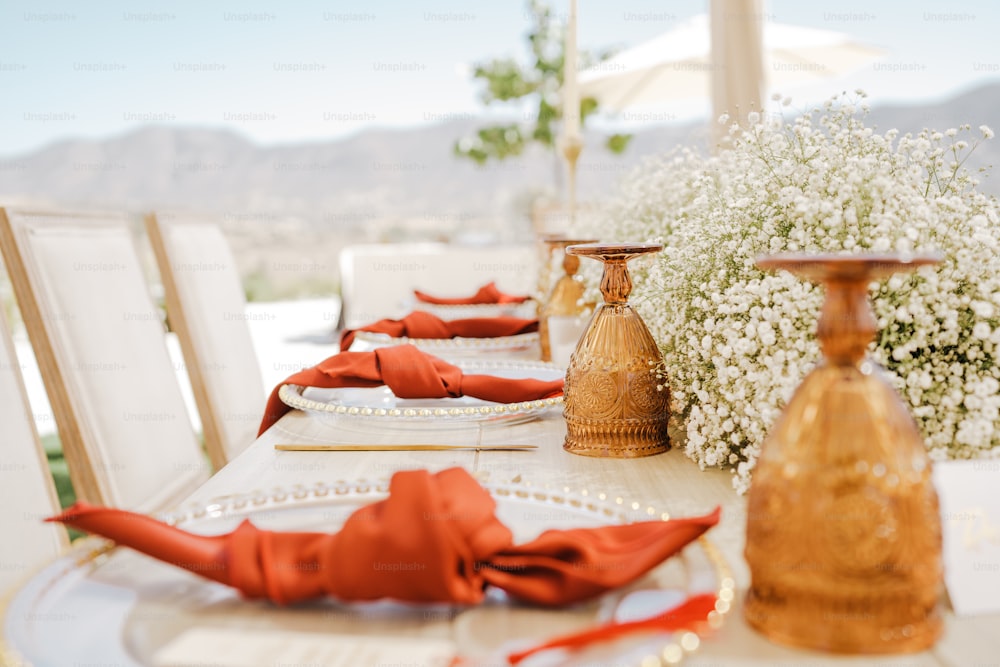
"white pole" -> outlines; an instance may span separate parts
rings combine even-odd
[[[570,4],[569,18],[566,32],[564,56],[564,77],[562,91],[562,103],[563,125],[562,150],[567,162],[568,176],[567,180],[569,219],[570,228],[574,228],[576,209],[576,170],[577,160],[583,145],[581,134],[580,99],[577,77],[577,0],[569,0]]]

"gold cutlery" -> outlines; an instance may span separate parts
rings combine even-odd
[[[450,451],[454,450],[487,451],[517,451],[538,449],[536,444],[470,445],[424,444],[388,444],[384,445],[338,444],[274,444],[275,450],[284,451]]]

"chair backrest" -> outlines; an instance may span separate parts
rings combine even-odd
[[[90,502],[144,511],[163,508],[184,497],[207,477],[209,467],[194,433],[167,348],[162,320],[151,299],[127,219],[117,215],[75,215],[55,213],[32,213],[0,209],[0,244],[55,417],[74,488],[79,497]]]
[[[343,319],[345,328],[355,328],[383,318],[402,316],[419,304],[414,301],[413,290],[418,289],[443,297],[469,296],[486,283],[495,281],[501,291],[517,294],[531,294],[536,288],[538,280],[537,249],[532,245],[466,246],[431,243],[365,244],[348,246],[340,252],[340,261]]]
[[[6,320],[0,308],[0,535],[0,598],[16,583],[41,564],[56,556],[68,543],[65,530],[60,524],[44,523],[41,519],[58,513],[59,505],[48,463],[37,434],[24,387],[14,346],[8,333]]]
[[[237,266],[227,241],[218,225],[195,217],[169,213],[146,216],[146,228],[157,260],[164,289],[168,318],[179,339],[203,427],[206,449],[214,466],[218,469],[253,442],[262,416],[266,398],[262,378],[245,312],[246,303]]]

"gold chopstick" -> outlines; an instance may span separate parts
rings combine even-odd
[[[361,445],[353,444],[274,444],[275,450],[284,451],[443,451],[460,450],[483,451],[516,451],[537,449],[537,445],[527,444],[481,445],[414,444]]]

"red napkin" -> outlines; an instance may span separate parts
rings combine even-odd
[[[341,350],[346,351],[351,346],[356,331],[383,333],[396,338],[405,337],[420,339],[448,339],[457,337],[482,338],[509,336],[538,331],[538,320],[509,317],[472,318],[447,321],[423,311],[415,311],[399,320],[384,319],[356,330],[345,330],[341,338]]]
[[[192,534],[140,514],[78,503],[51,520],[103,536],[204,577],[236,588],[249,598],[267,598],[282,605],[329,595],[344,601],[362,601],[389,598],[406,602],[476,604],[483,600],[487,586],[496,586],[518,600],[549,606],[568,605],[587,600],[635,580],[719,522],[719,509],[701,517],[608,526],[590,529],[549,530],[527,544],[514,545],[510,530],[495,517],[495,500],[461,467],[434,474],[421,470],[399,472],[390,480],[390,497],[355,511],[337,533],[277,532],[260,530],[247,520],[231,533],[212,537]]]
[[[468,396],[501,403],[537,400],[562,395],[563,379],[548,381],[529,378],[523,379],[502,378],[486,375],[464,375],[460,368],[421,351],[410,344],[382,348],[369,352],[343,352],[328,358],[316,366],[294,374],[281,383],[324,388],[387,386],[399,398],[438,398]],[[278,385],[270,396],[259,431],[259,436],[291,409],[279,399]]]
[[[441,305],[461,305],[494,304],[522,303],[532,297],[525,295],[511,295],[501,292],[496,286],[495,282],[491,282],[480,288],[472,297],[452,298],[443,298],[433,296],[419,290],[414,290],[414,294],[418,301],[426,303]]]
[[[509,664],[516,665],[532,655],[543,651],[562,648],[569,649],[585,647],[595,642],[618,639],[628,634],[639,632],[674,632],[682,629],[702,630],[710,613],[715,610],[716,598],[715,594],[699,594],[691,597],[676,607],[651,618],[625,622],[611,622],[604,625],[554,638],[528,649],[509,654],[507,658]]]

